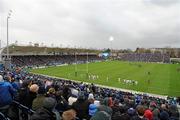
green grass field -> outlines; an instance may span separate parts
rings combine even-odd
[[[180,70],[178,73],[177,69],[180,68],[180,65],[170,64],[145,63],[139,62],[136,63],[134,62],[111,61],[109,61],[104,62],[88,63],[88,71],[89,75],[98,75],[99,77],[98,79],[94,80],[89,80],[89,78],[87,78],[86,70],[87,64],[81,64],[77,65],[77,76],[75,76],[75,65],[62,66],[58,67],[52,67],[40,69],[35,69],[30,71],[34,73],[35,73],[64,78],[76,80],[86,82],[94,83],[102,85],[133,90],[150,93],[172,96],[180,96]],[[139,82],[138,83],[137,85],[128,84],[124,84],[123,79],[135,80]],[[118,78],[122,79],[119,82]],[[107,80],[107,76],[108,78],[110,80]],[[149,76],[148,72],[150,72]],[[150,82],[147,81],[149,80]]]

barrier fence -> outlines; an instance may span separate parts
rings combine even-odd
[[[4,115],[1,111],[0,114],[0,120],[31,120],[31,116],[35,113],[36,113],[35,111],[23,105],[16,101],[12,101],[14,102],[11,104],[6,117],[6,115]],[[61,120],[61,116],[64,111],[57,111],[55,112],[54,112],[56,116],[56,120]],[[76,120],[80,120],[77,116],[76,119]]]

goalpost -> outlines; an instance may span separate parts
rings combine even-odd
[[[78,69],[78,65],[79,63],[78,62],[77,53],[75,53],[75,77],[79,76],[78,75],[78,72],[85,72],[86,74],[86,78],[88,78],[89,66],[88,65],[89,59],[89,55],[87,51],[86,56],[86,68],[84,69],[80,69],[82,68]]]

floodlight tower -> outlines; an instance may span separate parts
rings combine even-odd
[[[12,13],[12,9],[11,11],[10,9],[7,17],[7,60],[9,60],[9,20]]]
[[[5,66],[5,69],[11,69],[10,63],[11,63],[9,55],[9,20],[12,13],[12,10],[9,10],[7,17],[7,44],[6,48],[7,52],[6,50],[7,54],[6,52]]]
[[[111,44],[110,48],[111,47],[112,50],[112,42],[114,39],[114,37],[112,36],[110,36],[109,40]]]
[[[110,45],[110,49],[112,53],[112,42],[114,41],[114,37],[112,36],[110,36],[109,39]]]

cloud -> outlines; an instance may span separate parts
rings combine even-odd
[[[180,47],[179,41],[180,37],[180,5],[179,0],[110,0],[79,0],[75,1],[71,0],[45,0],[34,0],[28,1],[18,0],[6,1],[4,0],[2,5],[3,9],[2,17],[4,18],[2,24],[3,33],[2,38],[5,42],[6,35],[5,30],[6,32],[6,16],[9,9],[13,9],[12,17],[10,20],[10,43],[14,42],[17,40],[21,43],[37,42],[42,43],[49,45],[54,44],[56,47],[61,45],[66,46],[70,45],[72,47],[76,46],[80,46],[88,48],[106,48],[110,47],[109,37],[112,36],[114,37],[114,41],[112,43],[112,47],[117,49],[126,48],[147,47],[160,47],[169,46]]]
[[[165,7],[170,6],[174,4],[180,3],[180,0],[145,0],[146,3],[152,3],[152,4]]]

